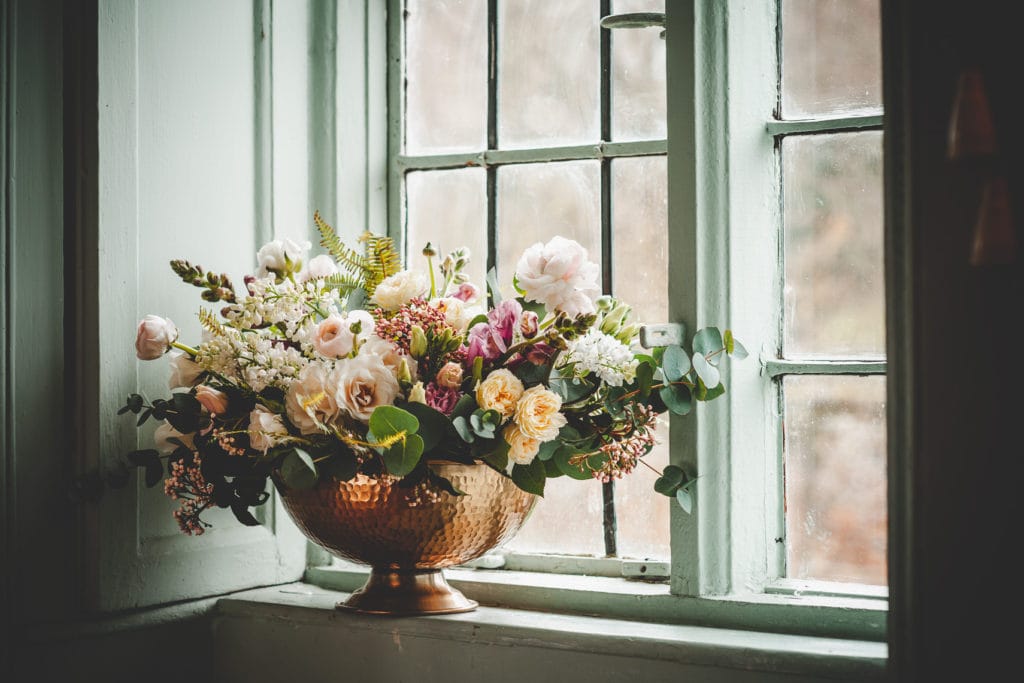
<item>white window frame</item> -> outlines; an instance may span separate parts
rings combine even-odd
[[[710,324],[728,324],[750,348],[751,357],[726,367],[723,379],[731,389],[724,397],[671,422],[672,462],[696,471],[699,476],[692,515],[672,505],[670,581],[666,584],[625,579],[618,560],[564,556],[508,556],[503,571],[457,568],[446,571],[449,581],[482,602],[542,610],[600,614],[614,617],[756,629],[876,641],[886,640],[887,590],[877,587],[782,579],[784,560],[774,539],[783,535],[780,428],[774,384],[765,371],[777,356],[782,285],[778,258],[781,234],[780,192],[773,120],[778,100],[777,3],[736,0],[667,1],[666,6],[668,102],[669,248],[670,268],[669,317],[691,329]],[[365,581],[366,569],[338,563],[307,569],[307,580],[328,588],[352,591]],[[389,207],[400,206],[400,165],[389,164]],[[388,47],[400,45],[400,26],[389,0]],[[391,102],[396,100],[402,80],[395,78],[396,56],[389,54]],[[390,131],[400,124],[401,111],[388,113]],[[760,74],[737,84],[736,74]],[[654,565],[652,573],[657,577],[664,568]]]

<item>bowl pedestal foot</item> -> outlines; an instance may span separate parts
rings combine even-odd
[[[398,570],[390,568],[373,568],[365,584],[346,600],[337,604],[337,609],[365,614],[405,616],[467,612],[476,609],[478,603],[465,597],[461,592],[448,584],[440,569],[408,570]]]

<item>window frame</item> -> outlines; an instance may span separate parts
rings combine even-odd
[[[669,248],[669,318],[688,327],[744,320],[744,329],[734,329],[741,340],[767,340],[761,348],[751,348],[751,358],[724,368],[723,379],[731,388],[723,398],[671,423],[672,462],[696,470],[700,476],[691,515],[671,505],[672,552],[669,583],[660,585],[608,577],[616,572],[580,564],[563,575],[526,571],[455,568],[447,571],[451,582],[481,600],[518,607],[601,614],[615,617],[757,629],[879,641],[886,639],[887,591],[883,588],[781,578],[782,556],[771,547],[785,525],[781,517],[781,439],[774,383],[767,375],[792,372],[790,364],[776,362],[782,310],[780,261],[774,257],[781,248],[780,178],[775,147],[777,135],[794,133],[793,126],[826,124],[773,123],[778,101],[778,33],[764,28],[779,25],[778,3],[698,0],[693,3],[666,3],[668,104]],[[364,568],[337,562],[331,567],[310,567],[306,579],[329,588],[354,591],[366,577]],[[401,46],[400,0],[388,0],[389,102],[401,96],[400,62],[392,50]],[[389,218],[401,204],[401,163],[389,164]],[[396,159],[397,142],[393,133],[403,114],[389,107],[389,158]],[[729,76],[752,66],[763,76],[730,88]],[[866,367],[847,363],[832,370],[860,374]],[[466,163],[464,155],[445,155],[444,163]],[[749,288],[751,277],[773,286]],[[545,569],[542,561],[529,569]]]

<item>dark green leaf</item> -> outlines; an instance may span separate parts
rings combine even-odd
[[[339,448],[326,460],[318,464],[322,473],[339,481],[348,481],[355,477],[359,469],[359,462],[352,451],[346,448]]]
[[[649,396],[652,382],[655,370],[654,366],[646,363],[641,363],[637,366],[636,375],[636,383],[640,391],[640,395],[643,399]]]
[[[487,314],[479,314],[471,319],[466,328],[467,331],[477,324],[483,322],[488,322]]]
[[[522,465],[518,464],[514,465],[511,473],[511,477],[513,481],[520,489],[539,496],[543,496],[546,478],[546,473],[544,463],[535,458],[529,465]]]
[[[158,457],[151,460],[148,460],[145,465],[145,485],[149,488],[153,487],[163,479],[163,465]]]
[[[136,426],[140,426],[148,420],[152,414],[153,410],[147,408],[141,412],[137,421]]]
[[[557,374],[553,371],[550,378],[549,389],[559,395],[565,404],[573,403],[592,394],[599,386],[587,379],[578,379]]]
[[[312,488],[318,480],[318,474],[316,466],[308,453],[301,449],[294,448],[286,452],[279,468],[281,478],[286,486],[291,489],[302,490]]]
[[[413,471],[419,462],[424,450],[424,441],[418,434],[408,434],[403,441],[398,442],[386,450],[383,454],[383,460],[388,472],[395,476],[403,477]]]
[[[247,505],[241,502],[234,502],[230,507],[237,520],[244,525],[249,526],[259,526],[260,522],[255,518],[249,510]]]
[[[536,458],[542,461],[547,461],[551,459],[558,448],[562,445],[560,441],[557,438],[550,441],[545,442],[541,444]]]
[[[199,414],[203,408],[194,395],[188,392],[176,392],[171,394],[171,402],[175,410],[181,413],[188,414]]]
[[[473,443],[475,440],[475,435],[467,419],[463,416],[459,416],[454,419],[452,424],[459,436],[467,443]]]
[[[529,361],[525,361],[518,364],[512,371],[515,376],[521,380],[526,387],[542,383],[546,385],[550,372],[550,368],[547,364],[536,365]]]
[[[665,404],[668,410],[677,415],[685,415],[689,413],[692,407],[692,399],[690,390],[686,385],[678,384],[674,384],[662,388],[659,392],[659,396]]]
[[[683,379],[690,370],[691,364],[685,350],[678,346],[672,346],[664,347],[662,366],[665,377],[668,381],[674,382]]]
[[[698,400],[705,401],[710,401],[724,394],[726,391],[724,384],[720,383],[718,385],[712,388],[708,389],[702,385],[702,390],[699,395]]]
[[[126,404],[132,412],[137,414],[142,408],[144,404],[144,400],[142,396],[138,394],[130,394],[127,399],[127,403]]]
[[[129,452],[126,456],[127,460],[134,465],[142,467],[147,465],[147,463],[154,460],[159,462],[159,452],[154,449],[145,449]]]
[[[657,479],[654,485],[654,490],[659,493],[668,496],[673,496],[678,488],[686,481],[686,472],[681,468],[674,465],[669,465],[664,468],[662,476]]]
[[[475,398],[470,392],[460,397],[452,411],[452,417],[467,416],[478,408]]]
[[[565,476],[565,474],[559,467],[553,458],[542,462],[544,462],[546,478],[555,478]]]
[[[424,404],[412,402],[402,406],[417,419],[419,424],[417,432],[424,442],[424,451],[428,452],[435,447],[450,428],[451,423],[447,417],[442,413]]]
[[[259,505],[264,503],[269,498],[269,494],[266,490],[267,478],[262,475],[251,473],[246,473],[248,474],[236,476],[233,482],[236,494],[239,500],[246,505]]]
[[[508,443],[503,439],[499,439],[493,449],[484,453],[481,458],[494,468],[503,472],[507,469],[508,463],[508,454],[510,447]]]
[[[588,480],[593,478],[591,470],[583,463],[576,465],[570,464],[569,459],[580,452],[569,446],[565,445],[556,450],[552,458],[560,470],[569,477],[579,480]]]

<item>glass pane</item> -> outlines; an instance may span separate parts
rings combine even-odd
[[[825,114],[880,112],[882,106],[880,0],[783,0],[782,7],[782,118],[802,118]]]
[[[612,164],[613,293],[634,307],[633,320],[646,323],[667,322],[667,159],[663,156],[615,159]],[[641,464],[634,472],[616,481],[616,512],[618,524],[618,553],[623,557],[646,559],[669,559],[670,551],[669,500],[652,490],[658,474]],[[643,460],[660,472],[668,463],[668,422],[666,418],[657,431],[658,444]]]
[[[499,4],[498,89],[498,139],[500,147],[529,147],[545,145],[562,145],[597,141],[600,135],[599,114],[599,3],[589,0],[501,0]]]
[[[882,135],[879,131],[828,135],[786,137],[783,142],[785,296],[784,355],[788,357],[805,356],[882,357],[885,351],[883,241]]]
[[[497,175],[497,273],[503,296],[515,296],[511,283],[517,262],[526,248],[539,241],[546,242],[556,235],[575,240],[586,248],[591,260],[601,263],[600,174],[599,161],[587,161],[513,165],[499,168]]]
[[[785,421],[785,472],[787,577],[886,585],[887,519],[886,468],[886,386],[885,377],[787,376],[783,382]]]
[[[612,140],[660,139],[666,137],[666,83],[665,40],[659,37],[662,27],[637,29],[617,29],[612,31],[611,103]],[[664,2],[647,0],[617,0],[613,5],[614,13],[649,12],[664,12]]]
[[[406,154],[419,154],[477,150],[486,147],[487,102],[487,0],[407,0],[406,5]]]
[[[601,557],[605,555],[604,549],[602,519],[603,498],[600,481],[581,481],[563,477],[547,480],[544,497],[540,499],[523,527],[508,543],[504,548],[510,552],[584,555]]]
[[[486,249],[486,174],[483,169],[469,168],[456,170],[411,172],[406,175],[407,209],[407,262],[412,268],[425,269],[425,261],[419,253],[428,241],[436,247],[441,258],[453,249],[464,246],[470,250],[470,261],[466,271],[472,282],[485,291]]]

